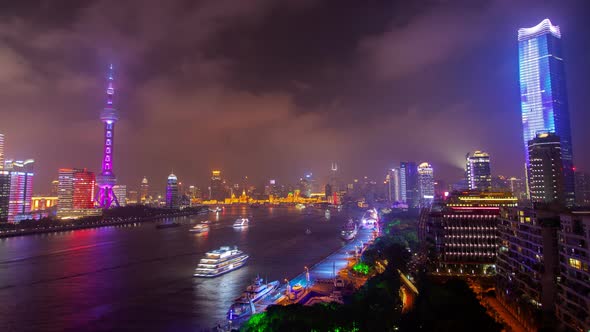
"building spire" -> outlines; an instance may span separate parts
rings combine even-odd
[[[115,93],[113,84],[114,78],[113,66],[111,63],[109,67],[108,80],[108,84],[106,92],[107,94],[107,107],[112,107],[113,105],[114,91]]]

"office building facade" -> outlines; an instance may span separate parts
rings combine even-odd
[[[529,170],[528,174],[529,182],[529,189],[531,201],[535,203],[548,203],[555,202],[561,204],[565,204],[564,180],[563,175],[562,152],[560,140],[556,135],[549,133],[544,133],[538,135],[530,141],[528,146],[529,158]]]
[[[571,134],[564,64],[561,42],[561,34],[559,26],[555,26],[546,18],[535,27],[518,29],[519,67],[521,103],[523,133],[527,171],[530,165],[530,158],[528,143],[541,133],[554,133],[559,137],[562,153],[562,164],[564,195],[564,201],[567,206],[574,206],[574,177],[573,156]]]
[[[488,191],[492,191],[492,180],[490,162],[490,157],[488,153],[480,151],[474,151],[476,152],[466,154],[466,163],[465,172],[469,190]]]

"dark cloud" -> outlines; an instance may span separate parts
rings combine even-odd
[[[0,15],[0,131],[6,134],[8,156],[37,158],[38,166],[37,189],[47,190],[59,167],[86,167],[99,170],[101,125],[97,117],[103,104],[105,69],[109,62],[115,63],[117,80],[116,102],[122,116],[117,128],[115,166],[120,182],[135,187],[144,175],[161,188],[171,168],[186,183],[205,184],[211,168],[221,168],[228,177],[236,180],[245,175],[255,179],[278,178],[289,182],[307,170],[325,174],[331,161],[337,161],[348,176],[380,176],[401,160],[432,161],[439,177],[452,178],[461,175],[462,156],[469,150],[482,149],[492,152],[495,173],[520,175],[522,159],[517,73],[516,29],[534,25],[547,16],[563,29],[576,159],[580,168],[590,167],[590,157],[582,150],[589,137],[582,124],[589,121],[583,100],[587,82],[588,31],[584,31],[587,5],[584,0],[548,1],[540,4],[536,1],[373,1],[369,3],[354,1],[287,0],[135,1],[54,1],[20,2]]]

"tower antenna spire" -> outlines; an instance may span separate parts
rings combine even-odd
[[[105,106],[101,113],[100,118],[104,125],[103,138],[103,148],[102,171],[97,178],[97,182],[100,188],[97,197],[97,202],[100,207],[107,209],[113,206],[119,206],[118,200],[112,189],[116,184],[116,178],[114,174],[113,169],[115,129],[115,124],[118,119],[118,113],[113,104],[114,92],[114,79],[113,66],[111,63],[109,66],[107,81],[108,79],[106,94],[107,92],[107,101]]]
[[[109,64],[108,79],[108,83],[106,92],[107,94],[107,107],[112,107],[113,105],[114,94],[115,92],[113,82],[114,84],[114,77],[113,64]]]

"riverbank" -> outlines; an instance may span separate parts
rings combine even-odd
[[[102,217],[85,220],[68,221],[67,224],[57,224],[62,221],[57,220],[41,223],[36,227],[17,228],[4,230],[0,228],[0,239],[3,238],[42,234],[62,232],[113,226],[120,226],[146,222],[151,222],[163,219],[201,214],[209,208],[206,207],[197,209],[185,210],[175,213],[136,217],[118,217],[106,219]]]

